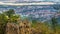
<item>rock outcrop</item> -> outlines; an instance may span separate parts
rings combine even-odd
[[[31,23],[28,22],[30,21],[24,20],[22,22],[21,20],[18,24],[14,23],[7,23],[6,30],[6,34],[31,34]]]

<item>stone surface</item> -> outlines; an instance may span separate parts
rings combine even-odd
[[[21,21],[19,24],[11,23],[7,23],[6,30],[6,34],[31,34],[31,24],[28,22],[30,21],[25,20]]]

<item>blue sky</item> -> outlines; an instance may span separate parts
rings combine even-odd
[[[11,2],[22,1],[49,1],[60,2],[60,0],[0,0],[0,2]]]

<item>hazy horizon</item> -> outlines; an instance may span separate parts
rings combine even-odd
[[[27,2],[32,1],[51,1],[56,2],[60,2],[60,0],[0,0],[0,2],[20,2],[29,1]]]

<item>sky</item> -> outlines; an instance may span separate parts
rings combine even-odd
[[[49,1],[60,2],[60,0],[0,0],[0,2],[14,2],[19,1],[17,2],[22,1]]]

